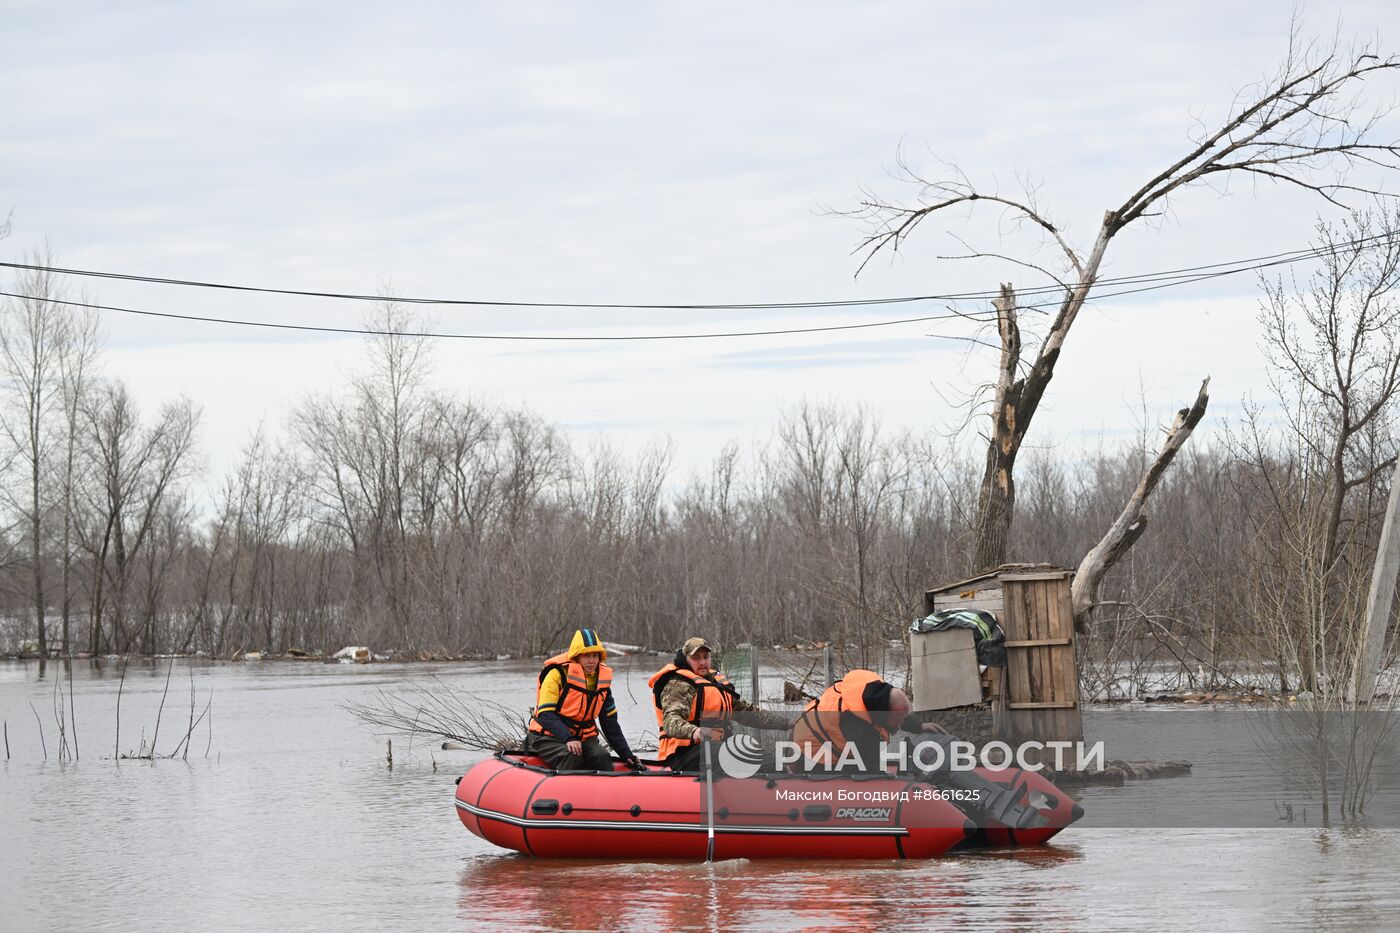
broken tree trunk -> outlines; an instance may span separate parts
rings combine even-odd
[[[992,435],[989,440],[976,517],[977,525],[972,572],[1002,564],[1005,559],[1007,540],[1015,500],[1014,465],[1020,442],[1019,420],[1023,381],[1016,379],[1020,358],[1021,343],[1016,314],[1016,293],[1010,284],[1001,284],[999,298],[994,301],[1001,347],[992,416]]]
[[[992,413],[992,428],[973,530],[975,542],[970,573],[980,572],[1005,564],[1015,501],[1014,468],[1017,454],[1053,375],[1066,337],[1091,290],[1108,243],[1119,225],[1115,212],[1108,212],[1087,260],[1083,261],[1060,237],[1053,226],[1029,210],[1029,214],[1056,236],[1079,280],[1066,288],[1059,310],[1035,358],[1021,379],[1023,344],[1017,320],[1018,299],[1012,284],[1001,284],[999,298],[994,301],[1001,349]]]
[[[1104,576],[1128,551],[1145,530],[1148,522],[1146,503],[1163,475],[1204,414],[1208,403],[1207,389],[1210,381],[1208,376],[1203,382],[1193,406],[1179,410],[1162,447],[1144,475],[1117,519],[1097,545],[1086,554],[1076,573],[1071,592],[1072,606],[1077,626],[1082,629],[1087,625],[1088,614],[1098,600],[1098,592]]]

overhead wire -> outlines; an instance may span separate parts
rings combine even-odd
[[[192,322],[321,333],[451,339],[522,341],[628,341],[706,339],[790,335],[859,330],[961,318],[987,324],[992,311],[970,312],[957,311],[898,319],[805,327],[670,334],[503,334],[414,331],[271,322],[157,311],[0,291],[0,296],[26,300],[40,300],[73,307]],[[936,300],[954,302],[996,297],[1000,292],[962,293],[844,301],[717,304],[645,304],[501,302],[471,299],[405,298],[267,288],[62,268],[28,263],[0,262],[0,267],[137,282],[296,296],[464,306],[638,310],[798,310],[829,307],[852,307]],[[1321,247],[1291,250],[1245,260],[1234,260],[1177,269],[1018,290],[1018,297],[1054,292],[1060,295],[1087,285],[1110,288],[1125,285],[1142,286],[1094,293],[1093,301],[1185,285],[1324,256],[1349,248],[1370,248],[1397,235],[1394,231]],[[1060,300],[1018,305],[1021,310],[1035,310],[1060,304]]]
[[[833,299],[806,301],[707,303],[658,303],[568,302],[422,297],[269,287],[51,266],[42,264],[0,261],[0,267],[79,277],[240,292],[359,301],[392,301],[405,304],[556,309],[611,310],[796,310],[837,307],[857,307],[932,301],[989,300],[998,296],[999,291],[980,291],[857,299]],[[1057,293],[1090,285],[1125,284],[1166,279],[1230,267],[1242,267],[1238,271],[1248,271],[1258,264],[1291,257],[1306,258],[1327,253],[1323,247],[1307,247],[1267,255],[1154,272],[1030,287],[1018,290],[1021,295]],[[1364,245],[1396,237],[1394,231],[1334,244],[1332,250]]]
[[[341,327],[256,321],[154,311],[51,298],[42,298],[0,290],[0,296],[22,299],[39,300],[67,306],[186,321],[235,325],[275,329],[370,336],[394,336],[449,339],[532,341],[627,341],[788,335],[864,329],[951,319],[975,319],[986,316],[991,312],[973,313],[954,312],[896,320],[769,330],[703,333],[600,335],[547,335],[432,332]]]

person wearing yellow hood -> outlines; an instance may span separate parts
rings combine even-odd
[[[558,771],[612,771],[612,757],[597,739],[600,728],[614,752],[631,767],[639,771],[642,766],[631,750],[617,720],[617,713],[611,689],[612,669],[604,663],[608,652],[592,629],[579,629],[573,636],[568,651],[546,660],[539,675],[537,701],[529,726],[526,749]]]

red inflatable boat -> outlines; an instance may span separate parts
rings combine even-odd
[[[469,831],[498,846],[541,857],[726,859],[783,857],[863,859],[934,858],[960,844],[1031,845],[1044,841],[1077,816],[1068,798],[1039,776],[1022,772],[991,772],[1014,783],[1016,774],[1042,783],[1026,790],[1039,796],[1052,825],[1022,831],[987,823],[980,828],[929,785],[883,775],[781,775],[740,778],[719,777],[709,786],[702,775],[678,774],[651,762],[643,772],[631,772],[618,762],[613,773],[558,773],[545,767],[540,759],[518,753],[499,753],[473,767],[459,780],[456,795],[457,814]]]

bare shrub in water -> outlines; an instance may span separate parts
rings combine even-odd
[[[341,706],[362,722],[384,732],[414,737],[439,739],[474,749],[492,751],[519,747],[526,733],[530,716],[519,710],[433,678],[431,684],[415,684],[400,690],[379,689],[373,698],[363,703],[348,703]]]

